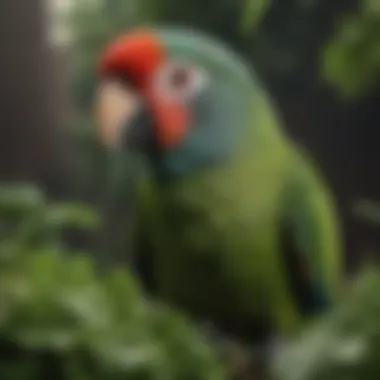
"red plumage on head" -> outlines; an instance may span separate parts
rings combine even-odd
[[[109,77],[113,76],[120,77],[126,77],[139,87],[140,90],[144,91],[156,69],[164,60],[164,49],[154,32],[147,30],[140,30],[132,33],[128,33],[120,37],[113,43],[109,47],[106,51],[101,60],[100,67],[100,77]]]
[[[188,107],[175,101],[169,101],[155,94],[152,90],[152,78],[156,73],[157,69],[164,64],[166,59],[164,47],[158,37],[153,31],[147,30],[140,30],[123,35],[110,45],[101,59],[100,66],[100,78],[107,78],[114,77],[117,79],[126,79],[134,85],[138,91],[142,93],[146,99],[156,119],[157,125],[157,136],[159,143],[163,148],[168,149],[176,145],[183,139],[187,132],[190,120],[190,113]]]

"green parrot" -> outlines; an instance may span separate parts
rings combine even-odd
[[[210,321],[222,331],[250,342],[264,339],[271,331],[284,337],[294,333],[306,322],[323,312],[339,297],[342,271],[342,248],[339,224],[332,195],[311,160],[283,133],[281,120],[258,78],[231,49],[201,33],[181,28],[147,28],[130,31],[109,45],[102,56],[99,72],[101,87],[98,103],[100,128],[104,141],[115,151],[128,156],[136,174],[133,181],[136,190],[138,222],[136,228],[136,262],[145,263],[141,276],[161,299],[180,308],[201,321]]]

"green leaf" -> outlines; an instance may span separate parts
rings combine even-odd
[[[98,214],[93,210],[89,207],[79,204],[69,203],[63,204],[55,204],[49,208],[46,214],[46,222],[49,227],[49,225],[53,228],[71,227],[75,227],[83,229],[94,229],[100,227],[100,219]]]
[[[3,216],[7,217],[11,214],[23,215],[42,206],[44,204],[45,200],[44,196],[40,190],[36,187],[32,185],[28,184],[11,184],[9,183],[0,185],[0,218]]]
[[[380,289],[380,269],[372,267],[363,271],[359,277],[354,281],[350,290],[340,305],[322,320],[303,334],[300,339],[291,344],[275,361],[273,365],[274,379],[279,380],[374,380],[378,379],[380,358],[380,300],[378,296]]]
[[[245,33],[251,32],[257,30],[261,22],[266,15],[269,10],[271,6],[271,0],[244,0],[244,7],[240,25],[241,30]]]
[[[322,59],[322,70],[323,76],[328,83],[334,85],[342,96],[349,99],[356,98],[366,94],[375,88],[380,79],[380,14],[378,11],[378,2],[374,0],[369,0],[361,3],[361,9],[358,13],[349,15],[340,20],[335,34],[325,49]]]

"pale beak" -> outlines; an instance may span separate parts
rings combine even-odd
[[[127,129],[134,123],[130,123],[135,116],[139,112],[141,102],[139,97],[133,89],[129,88],[125,85],[115,80],[110,80],[103,82],[99,87],[95,107],[95,115],[99,128],[100,137],[102,141],[109,149],[117,149],[123,141],[123,135],[128,133]]]

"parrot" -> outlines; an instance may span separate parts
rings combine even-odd
[[[256,342],[267,339],[270,334],[289,337],[334,305],[340,294],[343,260],[341,230],[334,194],[317,165],[307,152],[287,135],[281,116],[256,72],[228,45],[205,33],[184,27],[167,26],[163,27],[137,27],[124,33],[106,46],[99,59],[98,78],[97,119],[102,140],[116,156],[121,155],[128,161],[133,172],[130,186],[135,189],[136,219],[134,253],[136,266],[142,268],[140,273],[147,290],[168,304],[177,307],[199,321],[209,321],[220,330],[247,342]]]

